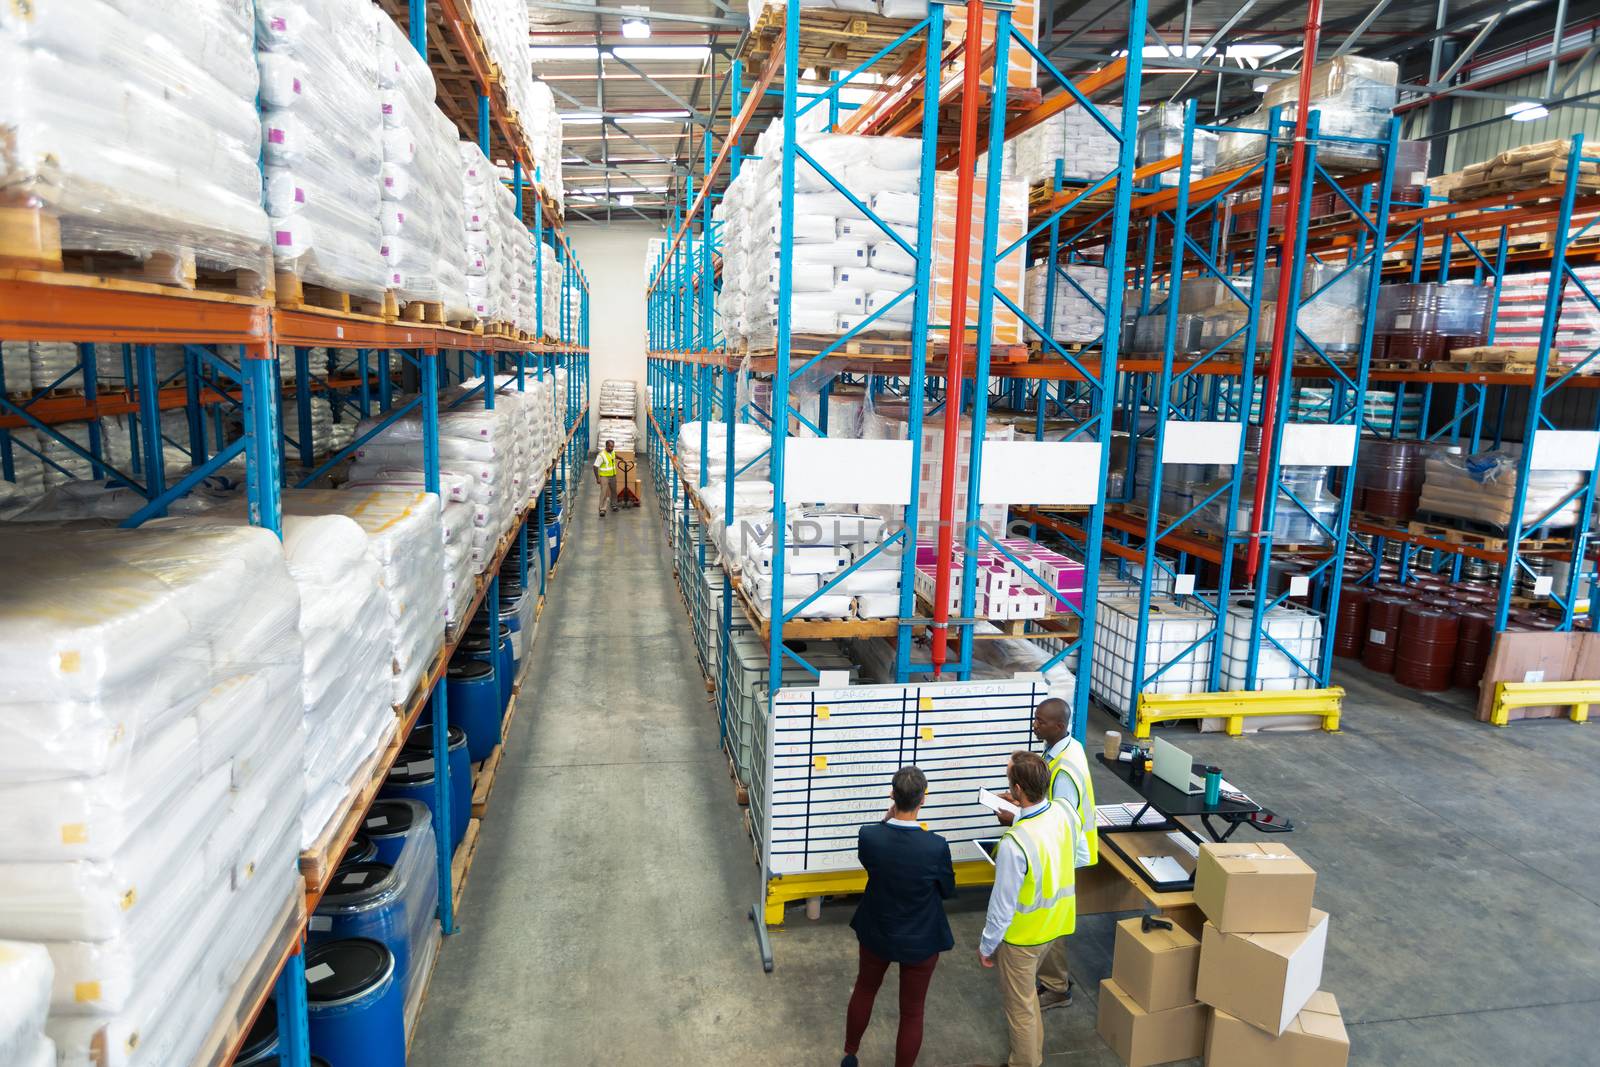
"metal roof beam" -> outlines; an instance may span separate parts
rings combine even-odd
[[[582,15],[615,17],[625,19],[641,19],[647,22],[670,22],[722,28],[733,30],[745,30],[748,26],[748,19],[744,17],[710,16],[655,10],[644,12],[630,10],[626,8],[570,2],[563,0],[527,0],[530,12],[536,10],[566,12]]]
[[[606,57],[622,65],[679,106],[690,113],[690,118],[696,125],[707,126],[709,122],[708,117],[683,97],[663,83],[646,73],[631,62],[617,54],[613,49],[606,49],[602,54]]]
[[[1391,4],[1394,0],[1378,0],[1377,4],[1345,38],[1338,47],[1330,58],[1337,58],[1349,52],[1363,35]]]

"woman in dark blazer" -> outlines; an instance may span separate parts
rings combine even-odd
[[[900,964],[900,1016],[894,1067],[914,1067],[922,1041],[925,996],[940,953],[950,950],[955,942],[941,902],[954,896],[955,882],[950,849],[943,836],[924,830],[916,819],[927,790],[927,779],[916,766],[906,766],[895,773],[892,784],[893,805],[884,820],[859,829],[858,856],[869,880],[851,923],[859,942],[859,970],[847,1011],[843,1067],[857,1067],[856,1052],[870,1019],[875,997],[890,963]]]

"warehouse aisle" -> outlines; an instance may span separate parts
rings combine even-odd
[[[708,703],[675,587],[652,490],[645,488],[646,508],[596,518],[592,484],[586,482],[538,635],[518,714],[467,887],[458,935],[448,941],[435,974],[410,1062],[435,1067],[528,1064],[698,1063],[711,1039],[723,1048],[755,1048],[762,1027],[747,988],[762,977],[745,914],[756,892],[755,868],[719,749],[715,713]]]

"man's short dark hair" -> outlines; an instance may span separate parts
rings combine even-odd
[[[924,799],[927,789],[927,780],[923,772],[915,765],[908,765],[898,770],[892,778],[892,796],[896,811],[909,812],[916,810]]]
[[[1014,796],[1019,793],[1031,803],[1038,803],[1048,798],[1048,768],[1041,756],[1031,752],[1020,750],[1012,754],[1008,771],[1008,777]]]

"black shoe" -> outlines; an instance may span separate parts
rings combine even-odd
[[[840,1067],[858,1067],[858,1061],[856,1056],[852,1054],[847,1054],[842,1058]]]

